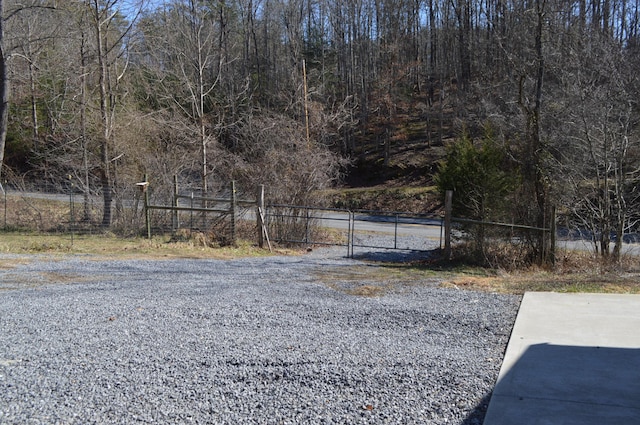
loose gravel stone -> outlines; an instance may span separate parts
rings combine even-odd
[[[254,258],[234,260],[133,260],[99,261],[85,256],[51,259],[35,255],[18,262],[15,257],[0,256],[0,262],[10,261],[14,266],[0,269],[0,424],[64,424],[119,423],[191,424],[481,424],[518,308],[521,297],[439,288],[436,281],[409,284],[373,297],[356,296],[335,288],[368,283],[345,281],[333,286],[317,280],[318,269],[335,276],[362,261],[344,258],[341,250],[321,249],[304,256]]]

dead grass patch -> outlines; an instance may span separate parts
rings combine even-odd
[[[94,279],[94,278],[71,273],[47,272],[43,272],[39,273],[42,277],[44,281],[51,283],[57,283],[61,284],[68,283],[76,283],[82,281],[88,281]]]
[[[444,282],[443,286],[474,290],[516,294],[521,294],[528,291],[619,293],[640,294],[640,273],[637,257],[624,257],[620,263],[614,266],[587,252],[570,251],[560,253],[554,269],[550,270],[537,267],[530,267],[526,269],[507,272],[503,271],[494,272],[484,276],[470,275],[463,273],[452,276]]]
[[[538,292],[561,292],[616,293],[640,294],[640,276],[602,275],[576,274],[564,275],[553,273],[519,272],[501,276],[481,278],[470,276],[460,276],[443,282],[442,286],[481,291],[515,294],[522,294],[529,291]]]
[[[47,254],[49,260],[60,256],[71,255],[87,255],[95,259],[156,259],[179,258],[201,258],[224,259],[255,256],[263,256],[274,255],[267,249],[261,249],[252,242],[241,240],[235,246],[215,247],[197,238],[172,241],[170,236],[160,236],[149,239],[138,237],[121,237],[111,234],[73,236],[69,234],[55,233],[2,232],[0,236],[0,253],[17,254]],[[21,260],[8,259],[1,261],[5,268]],[[293,253],[292,249],[288,251],[278,249],[275,253]]]
[[[346,266],[331,268],[317,268],[313,274],[314,281],[321,283],[334,290],[353,296],[374,297],[383,296],[388,293],[402,291],[409,287],[417,285],[433,285],[438,283],[439,279],[432,271],[383,263],[381,264],[373,264]]]
[[[368,285],[362,285],[346,287],[339,285],[333,284],[328,286],[340,292],[350,295],[354,296],[367,297],[376,297],[384,295],[390,288],[386,286]]]
[[[547,269],[534,266],[523,268],[516,268],[509,270],[469,267],[461,263],[448,265],[442,263],[434,265],[422,265],[426,267],[441,267],[442,271],[446,272],[442,286],[462,289],[513,294],[522,294],[527,291],[540,292],[580,292],[640,294],[640,264],[638,257],[626,256],[617,264],[606,261],[590,252],[582,251],[561,251],[556,254],[556,263],[554,267]]]
[[[621,293],[640,294],[640,263],[637,257],[626,256],[616,267],[601,261],[591,253],[575,251],[559,253],[556,267],[552,270],[533,266],[522,269],[509,271],[468,265],[461,262],[445,262],[438,260],[409,263],[377,263],[373,266],[361,269],[359,274],[351,273],[354,279],[360,279],[362,286],[371,282],[380,282],[385,291],[395,290],[407,285],[420,285],[438,283],[441,287],[468,290],[512,294],[522,294],[529,291],[612,293]],[[336,274],[333,279],[340,279],[340,275]]]
[[[96,276],[86,276],[70,273],[48,272],[35,272],[33,273],[14,273],[4,274],[0,283],[0,290],[12,290],[28,288],[36,288],[44,285],[55,284],[67,284],[92,281],[99,278]]]
[[[31,260],[26,258],[3,258],[1,262],[0,263],[0,270],[9,270],[15,268],[20,265],[28,264]]]

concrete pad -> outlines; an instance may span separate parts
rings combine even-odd
[[[640,295],[597,294],[525,293],[520,307],[497,382],[490,401],[483,425],[545,424],[570,424],[591,425],[640,424]]]

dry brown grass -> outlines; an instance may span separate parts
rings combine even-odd
[[[37,273],[11,273],[5,274],[0,282],[0,290],[11,290],[29,288],[35,288],[40,286],[54,283],[59,285],[71,283],[86,282],[92,281],[98,279],[98,276],[83,276],[71,273],[43,272]]]
[[[375,297],[383,295],[388,289],[382,286],[370,285],[361,285],[356,287],[348,288],[342,288],[341,291],[350,295],[368,297]]]
[[[467,265],[460,263],[446,263],[439,261],[415,263],[411,264],[375,263],[326,270],[319,268],[314,275],[315,279],[333,289],[350,295],[372,297],[383,296],[387,293],[402,291],[406,288],[418,285],[438,285],[442,287],[466,290],[512,294],[522,294],[528,291],[615,293],[640,294],[640,264],[637,257],[625,257],[618,267],[610,267],[595,259],[591,253],[577,252],[562,252],[554,270],[535,267],[512,271],[498,270]]]
[[[259,249],[253,242],[241,240],[234,246],[214,247],[197,238],[180,241],[171,241],[170,236],[160,236],[149,239],[138,237],[119,237],[111,234],[74,236],[67,234],[56,234],[17,232],[0,232],[0,253],[15,254],[45,254],[51,259],[61,256],[72,254],[85,254],[97,259],[112,258],[160,259],[165,258],[213,258],[224,259],[253,256],[261,256],[274,255],[267,249]],[[23,257],[19,259],[13,258],[2,260],[3,267],[11,267],[11,262],[26,261]],[[293,253],[293,250],[278,249],[273,253]]]
[[[437,273],[425,268],[417,268],[401,264],[375,263],[366,264],[356,263],[351,266],[344,266],[333,268],[318,267],[313,274],[314,280],[334,290],[350,295],[368,297],[379,297],[391,292],[399,292],[416,285],[436,285],[440,280]]]
[[[503,271],[491,272],[484,276],[461,274],[451,277],[444,282],[442,286],[474,290],[516,294],[521,294],[527,291],[580,292],[605,293],[621,293],[640,294],[640,260],[636,257],[625,256],[619,265],[613,266],[597,258],[591,253],[574,251],[560,253],[554,270],[532,267],[522,270],[507,272]]]
[[[522,294],[528,291],[540,292],[544,291],[553,292],[579,292],[602,293],[621,293],[640,294],[640,276],[626,276],[614,275],[598,276],[581,274],[577,275],[562,275],[546,272],[522,272],[518,273],[511,273],[505,276],[487,277],[483,278],[468,276],[461,276],[448,280],[441,285],[445,287],[454,287],[464,289],[513,294]]]

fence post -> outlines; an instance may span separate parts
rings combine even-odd
[[[256,196],[256,215],[258,238],[258,246],[262,249],[264,246],[264,231],[266,224],[263,220],[264,208],[264,185],[259,185]]]
[[[193,232],[194,228],[194,214],[193,210],[194,206],[194,193],[192,190],[190,200],[190,223],[189,228],[190,226],[190,232]]]
[[[452,202],[453,190],[447,190],[445,194],[445,238],[444,259],[449,261],[451,254],[451,230]]]
[[[354,257],[355,233],[355,213],[350,211],[349,213],[350,225],[350,240],[349,244],[351,249],[350,256],[352,258]]]
[[[556,230],[557,232],[556,223],[556,208],[554,204],[551,208],[550,239],[550,253],[549,251],[551,267],[555,267],[555,259],[556,237]]]
[[[347,258],[351,258],[352,242],[351,236],[352,220],[352,212],[348,210],[348,220],[347,241]]]
[[[144,183],[143,188],[144,199],[145,221],[147,236],[148,239],[151,239],[151,230],[150,219],[149,204],[148,185],[148,181],[147,174],[144,174],[143,183]]]
[[[0,182],[0,188],[2,189],[4,200],[4,229],[7,229],[7,194],[4,188]],[[5,184],[6,186],[6,182],[5,180]]]
[[[309,220],[310,218],[309,213],[309,209],[305,209],[305,243],[309,244]]]
[[[70,196],[69,201],[70,199],[70,226],[71,242],[71,246],[73,246],[74,240],[74,206],[73,187],[73,183],[71,183],[71,187],[69,195]]]
[[[397,212],[395,215],[394,238],[394,249],[397,249],[398,231],[399,218]]]
[[[175,231],[179,228],[178,215],[178,209],[177,211],[178,203],[178,198],[179,194],[178,185],[178,179],[177,175],[174,175],[173,184],[174,188],[173,199],[173,206],[177,208],[173,210],[172,219],[172,223],[173,231]]]
[[[231,221],[231,244],[235,246],[236,244],[236,205],[237,201],[236,198],[236,194],[235,181],[232,180],[230,185],[231,195],[230,209]]]

